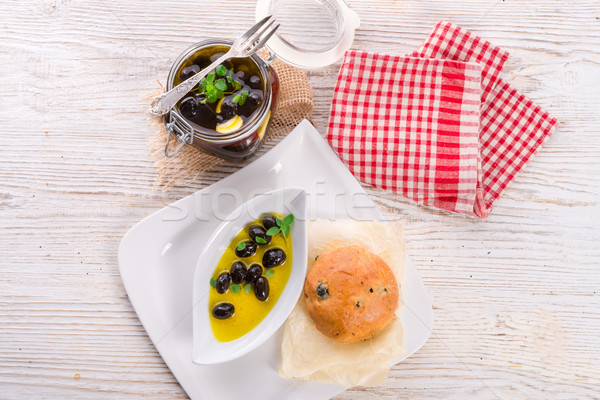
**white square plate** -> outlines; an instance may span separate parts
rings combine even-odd
[[[150,338],[170,369],[191,399],[239,399],[241,392],[245,400],[328,399],[345,390],[345,386],[289,380],[279,377],[281,329],[261,346],[239,359],[219,365],[201,366],[192,363],[192,285],[197,259],[206,241],[224,217],[253,195],[285,187],[301,187],[307,191],[308,208],[307,213],[309,219],[328,218],[381,219],[381,215],[359,184],[312,125],[304,120],[296,129],[266,154],[244,168],[214,184],[160,210],[138,223],[125,235],[120,244],[118,258],[121,275],[129,297]],[[408,258],[402,288],[404,303],[401,319],[404,329],[404,347],[407,353],[393,362],[396,363],[410,356],[425,343],[433,327],[432,301],[411,262]]]

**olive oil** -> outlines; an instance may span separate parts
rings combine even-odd
[[[248,230],[250,226],[262,225],[262,219],[256,219],[235,236],[225,251],[214,271],[212,278],[216,280],[222,273],[229,272],[233,264],[238,261],[243,262],[248,269],[254,264],[262,265],[262,276],[268,280],[269,288],[268,298],[263,301],[259,300],[254,292],[255,286],[245,282],[238,285],[235,289],[237,293],[232,289],[233,284],[225,293],[220,294],[212,287],[209,293],[209,309],[212,332],[217,340],[225,342],[237,339],[248,333],[260,323],[272,309],[283,291],[291,274],[292,260],[292,246],[291,235],[285,237],[280,233],[273,236],[268,244],[258,244],[256,252],[252,256],[242,258],[236,255],[236,249],[239,243],[249,240]],[[280,249],[284,251],[286,256],[285,261],[280,265],[270,268],[265,268],[262,264],[264,253],[273,249]],[[224,319],[217,319],[212,315],[212,311],[216,305],[221,303],[228,303],[233,304],[235,311],[231,317]]]

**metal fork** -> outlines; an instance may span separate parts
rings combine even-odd
[[[176,87],[154,99],[151,104],[149,109],[149,113],[156,116],[160,116],[169,112],[174,105],[200,82],[202,78],[226,60],[232,58],[236,58],[249,57],[258,51],[269,39],[275,32],[279,28],[279,24],[273,26],[275,19],[271,16],[267,16],[256,24],[234,42],[229,51],[207,67],[181,83]]]

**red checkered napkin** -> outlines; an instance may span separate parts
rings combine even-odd
[[[363,182],[399,193],[408,198],[428,206],[463,212],[472,211],[476,192],[478,161],[478,140],[481,88],[481,68],[478,64],[425,58],[402,57],[351,51],[345,55],[334,96],[329,126],[328,140],[355,176]]]
[[[502,70],[505,63],[509,56],[508,52],[499,48],[452,23],[441,21],[434,28],[432,32],[421,48],[417,52],[413,53],[414,56],[441,59],[448,59],[457,61],[472,62],[476,62],[482,66],[482,102],[485,102],[491,92],[496,85],[499,79],[499,75]]]
[[[500,79],[499,74],[509,54],[451,23],[439,22],[420,50],[407,58],[352,51],[347,53],[340,71],[332,105],[328,135],[329,142],[356,177],[363,182],[399,193],[424,205],[485,218],[490,214],[494,202],[513,178],[554,131],[558,122]]]

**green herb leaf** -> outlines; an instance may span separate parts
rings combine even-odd
[[[212,103],[214,103],[217,99],[217,89],[210,83],[208,83],[206,89],[206,96],[207,102]]]
[[[243,90],[240,95],[240,98],[238,103],[241,107],[244,104],[249,94],[249,91],[247,90]]]
[[[246,247],[246,243],[244,242],[239,242],[237,245],[237,250],[240,251],[244,250]]]
[[[230,290],[234,293],[240,293],[241,289],[241,286],[238,284],[234,284],[230,286]]]
[[[280,228],[278,227],[272,227],[265,233],[269,236],[273,236],[279,233],[280,232]]]
[[[223,91],[227,90],[227,86],[226,82],[222,79],[219,79],[214,82],[215,89],[216,88],[219,90]]]
[[[257,236],[256,235],[255,240],[256,242],[260,244],[266,244],[267,242],[266,240],[261,237]]]
[[[277,225],[281,227],[283,225],[283,221],[277,217],[275,218],[276,220]]]
[[[287,237],[289,235],[290,231],[290,227],[287,225],[285,225],[281,227],[281,230],[284,237]]]
[[[244,292],[246,293],[250,293],[252,289],[252,285],[250,284],[246,284],[244,287]]]
[[[225,76],[227,73],[227,68],[223,65],[222,64],[218,66],[215,71],[216,71],[217,75],[221,76]]]
[[[293,214],[289,214],[282,221],[284,225],[291,225],[294,221],[294,216]]]
[[[233,103],[238,103],[240,99],[240,95],[236,95],[232,100]]]
[[[270,268],[272,269],[268,269],[265,274],[266,277],[269,278],[273,277],[275,273],[274,269]]]
[[[217,279],[213,278],[211,278],[210,281],[210,286],[214,288],[215,286],[216,288]]]
[[[238,90],[242,88],[242,84],[236,80],[233,69],[227,69],[224,65],[220,65],[211,73],[207,74],[207,76],[200,80],[199,84],[193,91],[198,100],[201,104],[211,103],[211,104],[216,102],[227,94],[233,94]],[[243,93],[239,93],[236,103],[241,101],[242,105],[245,101],[246,97]],[[235,90],[228,91],[233,86]]]

